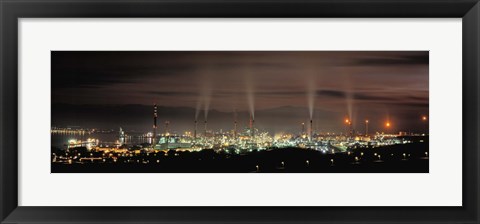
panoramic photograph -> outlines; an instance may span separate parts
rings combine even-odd
[[[429,173],[429,51],[51,51],[51,173]]]

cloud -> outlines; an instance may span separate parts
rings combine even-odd
[[[127,53],[123,52],[76,52],[52,51],[51,55],[52,59],[51,76],[52,74],[52,88],[56,89],[75,88],[96,88],[126,83],[138,83],[155,81],[159,77],[183,76],[193,74],[198,68],[197,64],[185,63],[181,61],[173,62],[162,55],[153,55],[151,51],[143,54],[136,52]],[[158,59],[158,63],[154,60],[156,56]]]
[[[179,92],[173,91],[146,91],[147,94],[150,94],[158,96],[196,96],[199,94],[195,92],[183,92],[177,91]]]
[[[318,90],[317,93],[317,95],[321,96],[325,96],[337,98],[345,98],[347,94],[343,91],[333,90]]]
[[[353,61],[352,65],[359,66],[387,66],[410,65],[429,65],[429,56],[428,52],[418,52],[413,54],[387,57],[382,57],[380,56],[376,57],[372,57],[360,58]]]
[[[370,93],[366,93],[362,92],[363,93],[355,92],[351,93],[352,99],[357,100],[364,101],[368,101],[376,103],[401,104],[405,106],[421,106],[428,105],[428,97],[411,96],[412,92],[408,92],[402,91],[404,92],[375,92],[374,94]],[[334,98],[345,99],[347,95],[347,91],[333,90],[318,90],[317,93],[318,96],[324,96]],[[411,102],[409,103],[403,103],[405,102]]]
[[[261,52],[239,51],[166,51],[131,52],[123,51],[101,52],[61,52],[53,51],[52,56],[52,103],[95,104],[137,104],[150,105],[155,101],[169,107],[195,107],[199,100],[204,82],[208,82],[208,86],[211,90],[211,108],[219,111],[248,110],[247,99],[247,91],[244,84],[246,76],[251,76],[256,110],[288,106],[306,107],[308,103],[306,91],[310,84],[315,87],[316,107],[330,111],[345,111],[345,101],[347,97],[360,103],[353,106],[361,113],[370,107],[385,111],[391,108],[400,109],[404,107],[410,111],[428,106],[428,52],[384,51],[352,51],[346,52],[308,51],[267,51]]]

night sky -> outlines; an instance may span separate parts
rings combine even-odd
[[[209,128],[228,130],[233,128],[234,110],[241,126],[247,125],[250,111],[254,111],[256,128],[274,133],[300,131],[302,122],[309,123],[311,107],[315,131],[336,132],[345,130],[344,119],[350,116],[357,131],[364,132],[364,119],[370,120],[369,131],[385,131],[384,123],[388,120],[392,123],[391,132],[406,131],[423,131],[425,127],[420,116],[428,115],[429,97],[429,55],[427,51],[399,52],[298,51],[283,52],[275,51],[256,52],[240,51],[191,51],[121,52],[117,51],[103,52],[56,51],[51,53],[52,61],[52,126],[79,126],[85,128],[107,128],[116,129],[121,126],[129,130],[150,131],[152,126],[152,107],[155,102],[159,105],[159,126],[161,131],[163,122],[170,121],[171,130],[181,132],[193,129],[193,121],[197,118],[201,124],[207,116]]]

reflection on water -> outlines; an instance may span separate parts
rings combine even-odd
[[[78,140],[85,141],[90,138],[91,139],[98,139],[100,144],[107,144],[111,145],[117,142],[119,138],[118,133],[83,133],[85,134],[77,133],[71,134],[65,133],[51,133],[51,143],[52,147],[62,148],[66,148],[69,140],[73,139]],[[126,143],[136,145],[134,144],[150,143],[150,138],[143,136],[126,136]]]

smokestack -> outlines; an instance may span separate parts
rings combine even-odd
[[[345,136],[351,136],[352,132],[352,120],[348,118],[345,121],[346,125],[346,129]]]
[[[256,138],[255,137],[255,135],[254,122],[255,122],[253,118],[252,120],[252,139]]]
[[[310,123],[310,134],[309,132],[310,142],[312,140],[313,136],[313,121],[311,118]]]
[[[234,114],[234,131],[233,135],[234,139],[236,139],[237,133],[237,114],[235,109]]]
[[[194,139],[198,138],[197,137],[197,120],[195,120],[194,133]]]
[[[152,144],[154,145],[156,144],[155,139],[156,139],[157,123],[157,106],[158,105],[154,104],[153,123],[153,131]]]
[[[122,128],[120,126],[119,131],[119,141],[120,145],[122,145],[126,143],[125,134]]]
[[[165,135],[167,135],[168,137],[169,133],[169,121],[165,121]]]
[[[254,120],[252,116],[250,116],[250,126],[251,136],[252,140],[253,140],[255,136],[254,131]]]
[[[365,120],[365,136],[368,136],[368,126],[369,120]]]
[[[249,124],[250,128],[250,132],[252,132],[253,128],[253,121],[251,113],[250,116],[250,126]]]
[[[207,120],[204,120],[204,132],[206,138],[207,135]]]
[[[236,139],[237,133],[237,122],[235,119],[234,124],[234,139]]]
[[[350,136],[353,137],[354,133],[352,122],[352,120],[349,124],[349,128]]]

